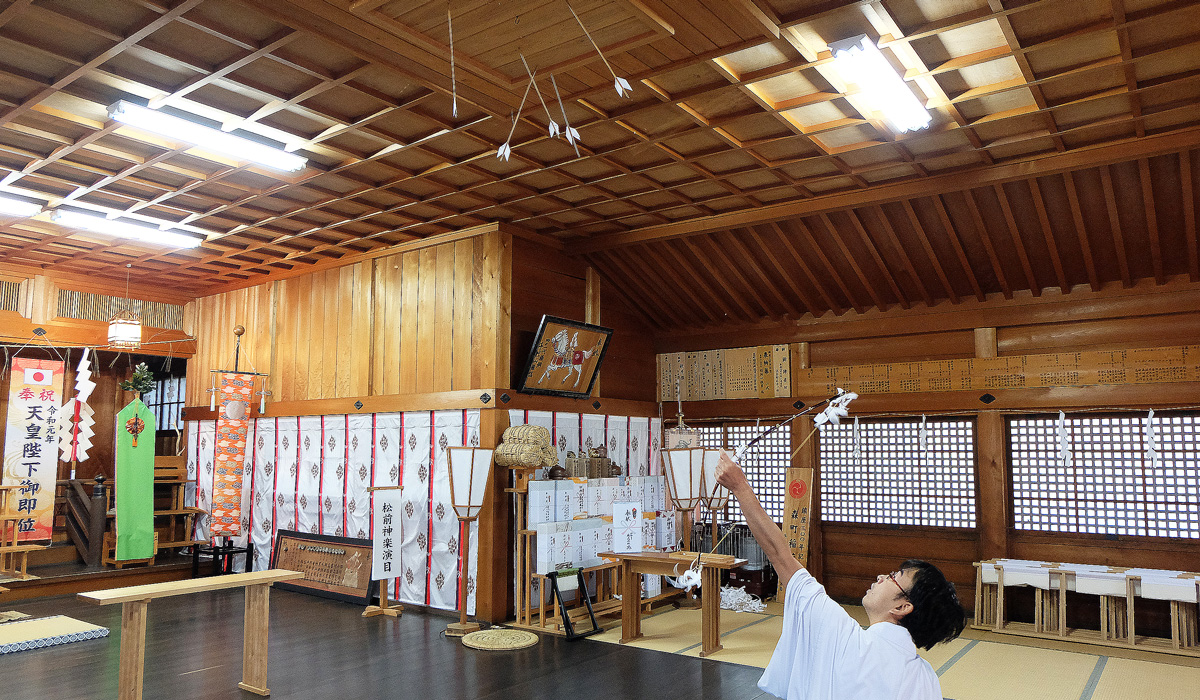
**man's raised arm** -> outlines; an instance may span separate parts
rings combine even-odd
[[[780,586],[785,589],[793,574],[803,568],[798,560],[792,555],[782,531],[770,518],[756,496],[743,471],[726,452],[723,451],[716,470],[717,481],[728,489],[738,501],[752,534],[769,559],[779,577]]]

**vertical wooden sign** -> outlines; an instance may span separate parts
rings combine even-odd
[[[806,467],[794,467],[786,469],[786,481],[784,523],[784,534],[791,552],[802,566],[807,567],[812,495],[813,469]],[[783,590],[779,589],[778,598],[783,600]]]

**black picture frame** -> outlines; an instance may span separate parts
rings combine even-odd
[[[572,398],[586,398],[590,396],[607,350],[613,329],[548,315],[543,315],[515,390],[522,393],[560,396]],[[579,373],[574,384],[567,384],[573,370]],[[559,372],[565,368],[568,373],[560,378]],[[581,390],[580,384],[587,384]]]
[[[271,554],[270,569],[280,568],[298,570],[307,574],[305,579],[273,583],[278,588],[363,605],[371,605],[378,593],[378,581],[371,580],[372,554],[373,541],[368,539],[341,537],[290,530],[279,530],[276,534],[275,545]],[[358,553],[360,566],[365,569],[365,585],[355,587],[341,586],[322,581],[322,576],[304,565],[298,566],[295,557],[280,556],[289,552],[288,548],[302,543],[311,544],[323,548],[353,550]]]

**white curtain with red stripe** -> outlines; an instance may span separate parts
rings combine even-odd
[[[269,565],[275,529],[276,506],[275,497],[279,470],[275,468],[279,460],[276,424],[279,418],[256,419],[251,429],[254,443],[254,475],[249,517],[251,522],[251,541],[254,552],[255,569],[266,569]]]
[[[400,454],[402,484],[404,488],[401,522],[402,533],[401,556],[401,577],[398,599],[403,602],[425,605],[427,600],[427,590],[430,529],[429,515],[431,498],[432,412],[410,412],[402,415],[401,449]]]
[[[277,531],[286,530],[369,538],[371,530],[371,486],[403,485],[400,574],[389,586],[392,596],[406,603],[456,610],[460,599],[458,581],[461,532],[451,504],[447,446],[480,444],[478,410],[455,411],[261,418],[251,424],[243,483],[244,535],[234,543],[249,542],[255,553],[255,569],[267,569]],[[215,421],[193,421],[188,423],[188,503],[207,509],[211,501],[215,448]],[[475,601],[478,532],[476,523],[472,528],[468,560],[466,599],[468,613],[474,613]],[[207,514],[196,517],[195,539],[209,539]]]

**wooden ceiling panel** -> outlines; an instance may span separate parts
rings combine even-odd
[[[1200,42],[1192,38],[1197,2],[1086,0],[1064,13],[1062,0],[1014,4],[976,0],[903,0],[849,5],[778,0],[748,6],[714,0],[589,1],[576,6],[612,67],[635,88],[627,98],[614,94],[611,74],[564,7],[529,2],[456,4],[458,115],[453,115],[444,7],[396,2],[330,3],[323,0],[179,0],[116,0],[103,6],[79,0],[33,0],[0,18],[0,159],[0,192],[144,220],[178,222],[211,236],[202,248],[185,254],[117,241],[95,241],[37,218],[12,223],[0,242],[10,262],[70,266],[117,280],[130,260],[136,273],[169,269],[194,294],[398,241],[500,219],[604,249],[611,238],[667,226],[702,227],[722,216],[758,217],[765,207],[819,206],[823,198],[852,197],[875,203],[877,188],[917,187],[946,173],[979,178],[993,162],[1034,163],[1057,154],[1076,157],[1072,182],[1057,173],[1007,186],[1008,214],[990,185],[974,188],[984,202],[975,211],[963,197],[904,193],[883,224],[867,216],[808,214],[799,225],[824,232],[822,254],[844,277],[816,265],[822,286],[771,291],[797,263],[757,257],[774,234],[757,225],[724,254],[744,278],[734,315],[650,313],[664,324],[762,318],[960,299],[1051,286],[1167,278],[1197,267],[1194,253],[1172,260],[1165,250],[1190,244],[1185,166],[1156,154],[1131,162],[1128,153],[1110,159],[1107,191],[1088,154],[1164,135],[1186,137],[1198,124]],[[897,137],[845,87],[825,52],[828,42],[861,33],[884,39],[885,53],[935,109],[931,128]],[[139,101],[290,148],[309,158],[309,168],[287,176],[107,122],[106,109],[119,98]],[[546,113],[531,95],[520,114],[508,163],[494,157],[509,135],[525,83],[519,52],[532,59],[554,120],[562,116],[547,79],[553,71],[580,148],[548,138]],[[908,270],[892,257],[899,253],[935,259]],[[56,242],[55,255],[34,250],[46,235]],[[1166,199],[1144,186],[1176,188]]]

